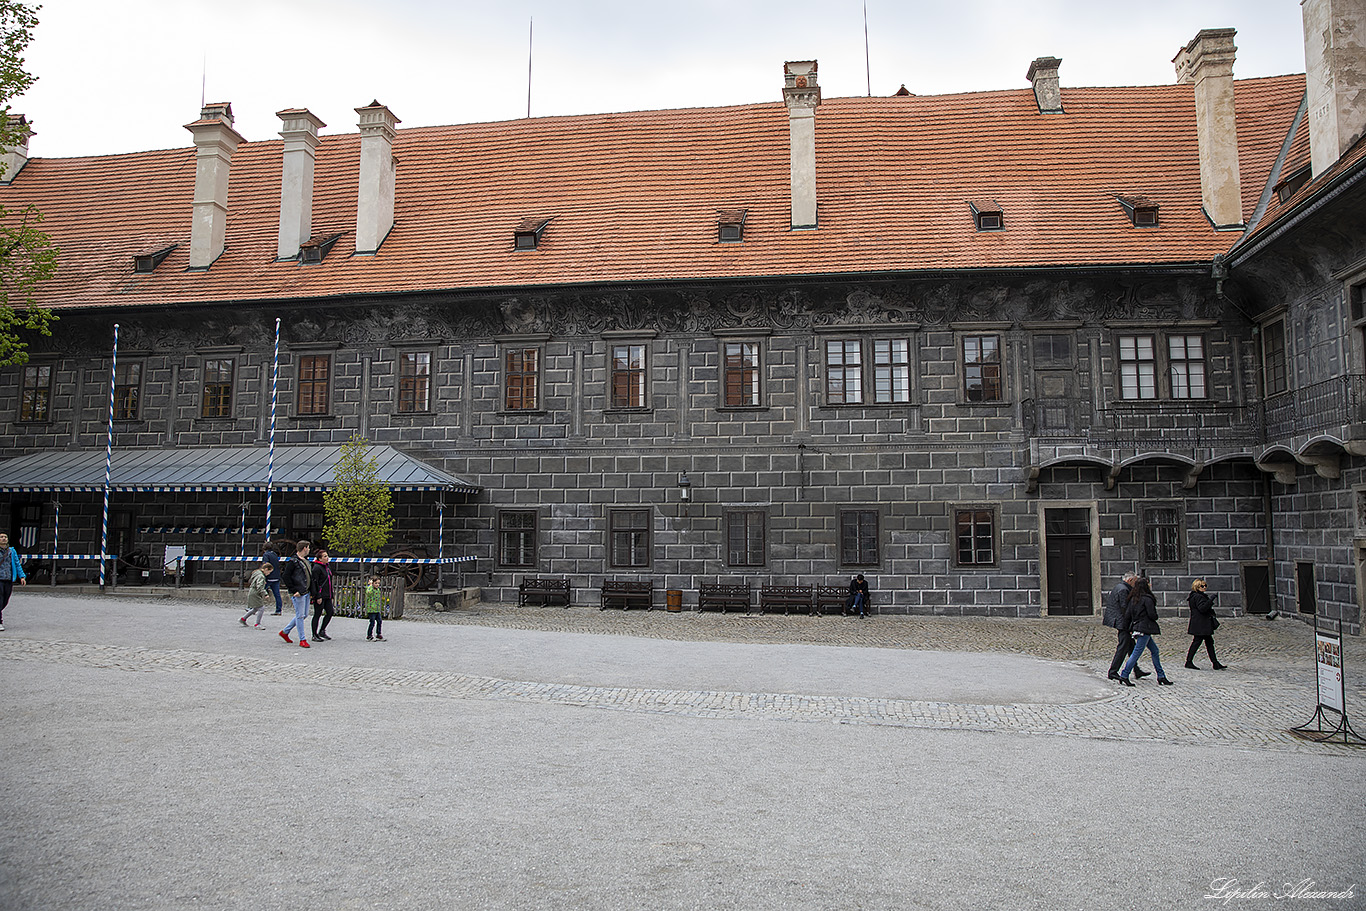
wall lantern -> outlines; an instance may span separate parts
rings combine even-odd
[[[691,496],[691,484],[685,472],[681,472],[679,476],[678,484],[680,495],[680,500],[684,503],[690,502]]]

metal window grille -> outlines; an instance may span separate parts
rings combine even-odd
[[[862,566],[877,565],[879,557],[878,512],[874,510],[842,510],[840,514],[841,538],[841,560],[844,565]]]
[[[766,562],[765,514],[761,511],[730,511],[727,516],[728,566],[763,566]]]
[[[499,560],[501,565],[509,567],[534,567],[536,563],[537,518],[535,511],[501,511],[499,515],[499,537],[500,541]]]
[[[1180,509],[1173,507],[1150,507],[1144,511],[1144,557],[1146,563],[1181,563],[1180,528]]]
[[[648,510],[612,510],[609,517],[610,562],[612,566],[625,568],[646,567],[650,566],[650,514]]]
[[[994,532],[994,513],[990,510],[961,510],[956,512],[956,528],[958,565],[990,565],[995,563]]]

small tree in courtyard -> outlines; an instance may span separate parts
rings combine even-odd
[[[334,486],[324,494],[325,522],[323,535],[331,546],[344,554],[362,556],[377,552],[390,542],[394,526],[392,494],[388,487],[380,481],[377,460],[369,455],[369,440],[353,436],[347,443],[343,444],[334,468]]]

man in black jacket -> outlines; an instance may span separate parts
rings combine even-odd
[[[1120,680],[1119,671],[1124,662],[1134,649],[1135,641],[1125,619],[1129,596],[1134,582],[1138,580],[1138,574],[1130,570],[1108,595],[1103,614],[1103,624],[1116,629],[1118,636],[1117,645],[1108,674],[1109,679]],[[1133,672],[1136,677],[1141,678],[1147,676],[1148,672],[1135,667]]]
[[[282,584],[289,593],[294,607],[294,617],[279,635],[287,642],[292,642],[288,634],[291,629],[297,630],[299,638],[299,646],[309,648],[305,632],[310,600],[312,567],[308,559],[311,543],[306,540],[299,540],[296,546],[296,552],[282,567]]]

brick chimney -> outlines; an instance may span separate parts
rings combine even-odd
[[[791,228],[796,229],[817,228],[817,213],[814,116],[821,99],[820,89],[817,83],[817,61],[788,62],[784,64],[785,82],[783,90],[783,98],[789,114],[791,195]]]
[[[1189,44],[1180,50],[1174,59],[1178,83],[1193,84],[1196,108],[1196,120],[1203,204],[1206,215],[1217,229],[1234,229],[1243,227],[1234,99],[1233,70],[1236,48],[1234,44],[1235,28],[1201,30]]]
[[[1037,105],[1040,113],[1063,113],[1060,89],[1059,70],[1062,59],[1053,57],[1042,57],[1036,59],[1030,64],[1026,78],[1032,83]]]
[[[276,113],[282,121],[281,135],[283,144],[280,214],[277,257],[284,260],[297,258],[302,243],[311,237],[311,210],[313,193],[316,149],[320,142],[318,130],[327,125],[306,109],[288,109]]]
[[[34,134],[23,114],[17,115],[9,114],[9,127],[16,130],[15,144],[0,151],[4,153],[0,160],[0,166],[3,170],[0,174],[0,185],[9,185],[27,162],[29,140]]]
[[[374,254],[393,227],[396,165],[392,152],[396,124],[400,122],[387,107],[373,100],[370,106],[357,109],[361,139],[356,237],[356,253],[361,254]]]
[[[243,138],[232,128],[233,120],[230,103],[207,104],[201,111],[200,119],[185,126],[193,135],[196,148],[196,174],[194,191],[189,264],[190,269],[207,269],[222,253],[225,247],[229,174],[232,155]]]
[[[1315,177],[1331,166],[1366,130],[1366,3],[1361,0],[1302,0],[1312,173]]]

